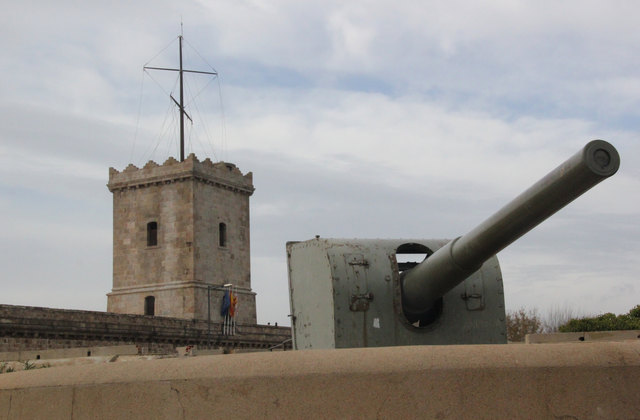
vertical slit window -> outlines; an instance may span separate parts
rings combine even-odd
[[[145,296],[144,309],[144,314],[150,316],[154,316],[155,310],[155,297],[153,296],[147,296],[146,298]]]
[[[222,247],[226,247],[227,245],[227,227],[225,223],[219,223],[219,246]]]
[[[147,246],[157,246],[158,226],[157,222],[149,222],[147,225]]]

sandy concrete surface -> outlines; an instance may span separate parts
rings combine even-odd
[[[640,411],[640,344],[636,342],[521,345],[433,346],[253,353],[168,359],[44,369],[0,375],[0,419],[143,418],[168,419],[233,418],[529,418],[623,419],[638,418]]]

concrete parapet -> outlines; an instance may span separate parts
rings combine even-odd
[[[258,353],[171,359],[37,370],[0,375],[0,419],[138,418],[170,419],[229,418],[503,418],[636,418],[640,408],[640,343],[620,343],[542,344],[535,346],[483,345],[399,347]]]
[[[525,338],[525,344],[556,343],[578,342],[591,341],[603,341],[607,342],[612,341],[640,341],[640,330],[626,330],[624,331],[608,331],[586,332],[555,333],[543,334],[527,334]]]
[[[136,345],[117,345],[115,346],[87,347],[81,348],[71,348],[40,350],[27,350],[11,352],[0,352],[0,361],[31,360],[42,360],[70,358],[108,356],[131,355],[136,355],[140,352]]]

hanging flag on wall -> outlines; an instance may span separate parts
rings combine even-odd
[[[221,315],[222,317],[226,317],[229,313],[229,312],[231,305],[231,294],[229,290],[226,290],[223,296],[221,310]]]
[[[222,327],[222,335],[235,335],[235,331],[236,323],[235,316],[237,313],[237,309],[238,299],[236,295],[236,290],[232,284],[224,284],[224,294],[222,300],[221,314],[223,318]]]
[[[236,313],[237,302],[238,300],[237,296],[231,292],[230,295],[230,300],[229,315],[232,317],[234,317]]]

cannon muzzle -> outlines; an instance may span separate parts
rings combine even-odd
[[[593,140],[587,144],[578,152],[494,214],[468,233],[449,242],[411,270],[403,272],[401,281],[403,310],[408,319],[413,322],[429,311],[437,300],[476,271],[490,258],[595,185],[616,173],[620,164],[620,158],[616,149],[610,144],[602,140]]]

